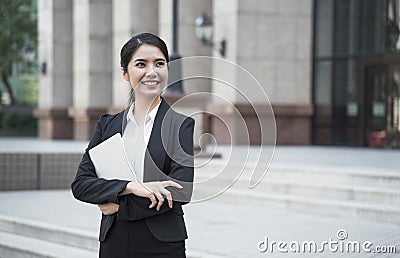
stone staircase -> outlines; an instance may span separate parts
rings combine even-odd
[[[300,167],[292,166],[272,166],[268,171],[263,181],[253,189],[249,189],[248,185],[251,174],[254,168],[251,164],[246,166],[236,182],[235,179],[242,167],[232,165],[225,167],[217,161],[196,169],[196,181],[202,183],[195,185],[194,200],[198,201],[213,196],[227,202],[242,203],[250,203],[258,205],[272,205],[317,214],[338,217],[349,217],[400,224],[400,172],[391,171],[360,169],[351,169],[331,167],[304,166]],[[256,174],[261,175],[261,170]]]
[[[77,229],[72,229],[30,220],[20,219],[15,217],[0,215],[0,257],[5,258],[17,258],[22,257],[26,258],[71,257],[80,257],[84,258],[97,257],[98,244],[97,237],[95,232],[89,232]]]
[[[8,216],[0,215],[0,257],[5,258],[17,258],[21,257],[27,258],[72,257],[80,257],[84,258],[97,257],[98,244],[97,237],[93,232],[87,232],[77,229],[71,229],[30,220],[26,220]]]
[[[242,171],[242,166],[232,163],[227,167],[217,160],[213,160],[205,166],[196,168],[195,178],[197,182],[194,189],[193,202],[199,202],[206,199],[216,198],[224,202],[240,205],[244,203],[266,207],[282,207],[287,209],[326,216],[348,218],[357,218],[368,221],[377,221],[400,225],[400,172],[395,170],[352,167],[305,165],[283,165],[283,163],[273,163],[262,182],[253,189],[249,189],[248,184],[255,165],[250,162]],[[97,231],[88,231],[72,228],[57,226],[46,221],[22,219],[14,216],[0,215],[0,258],[23,258],[66,257],[97,257],[98,244],[97,237]],[[208,254],[200,253],[193,250],[188,250],[188,257],[213,257]],[[263,173],[256,168],[259,175]]]
[[[0,215],[0,258],[85,258],[98,257],[98,253],[99,243],[97,239],[97,232],[90,232],[82,230],[62,227],[30,220],[21,219],[9,216]],[[187,250],[187,258],[195,258],[202,257],[217,258],[220,256],[215,256],[194,250]]]

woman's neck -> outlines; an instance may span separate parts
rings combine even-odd
[[[146,98],[141,96],[139,97],[137,96],[135,100],[134,116],[137,122],[140,123],[144,120],[145,116],[150,112],[159,104],[161,100],[161,96],[157,96],[155,99],[151,97],[152,98]]]

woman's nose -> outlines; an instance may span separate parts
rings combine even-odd
[[[155,71],[156,69],[154,65],[149,65],[147,68],[146,72],[146,76],[155,75]]]

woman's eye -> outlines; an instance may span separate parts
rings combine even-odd
[[[138,67],[145,67],[145,64],[142,62],[138,62],[138,64],[137,62],[135,66]]]
[[[156,67],[161,67],[165,65],[165,62],[161,61],[160,61],[156,63]]]

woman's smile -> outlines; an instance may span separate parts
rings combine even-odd
[[[142,81],[142,85],[143,84],[147,86],[152,88],[156,86],[161,82],[157,80],[145,80],[147,81]]]

